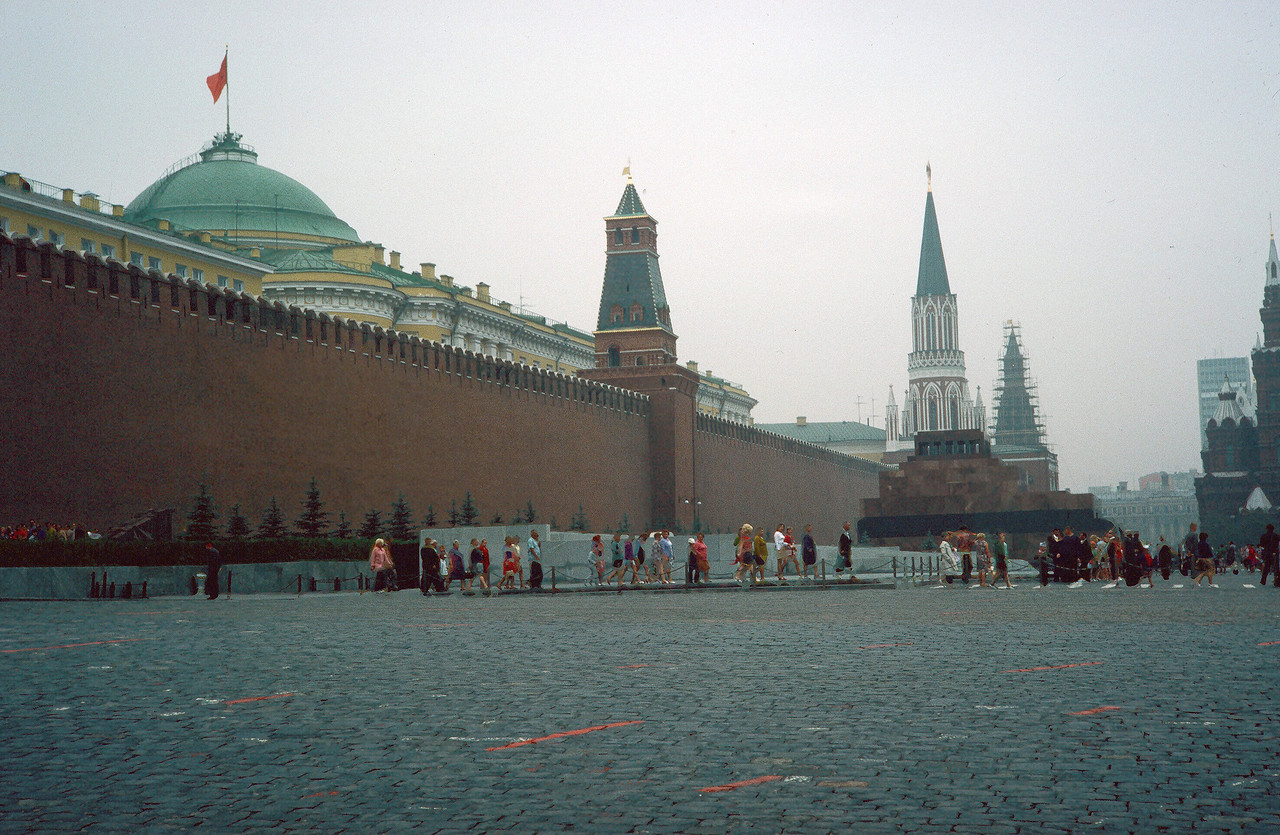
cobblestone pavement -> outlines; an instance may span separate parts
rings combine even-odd
[[[416,592],[61,603],[12,603],[0,605],[2,831],[106,830],[317,831],[581,832],[1275,832],[1280,829],[1280,590],[1243,587],[1254,578],[1228,576],[1218,589],[1039,588],[1024,582],[1011,591],[830,589],[653,594],[422,598]],[[608,725],[596,730],[503,748],[513,742]]]

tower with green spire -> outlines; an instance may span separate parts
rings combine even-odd
[[[673,331],[660,268],[656,243],[658,222],[646,211],[628,171],[626,185],[616,211],[606,218],[606,265],[595,337],[596,351],[596,367],[630,367],[674,364],[676,360],[676,337]]]
[[[1030,375],[1021,341],[1020,325],[1009,319],[1004,325],[1004,352],[1000,362],[1000,374],[995,393],[994,412],[991,435],[992,453],[1003,461],[1016,467],[1022,472],[1021,483],[1025,489],[1043,491],[1058,490],[1058,457],[1046,444],[1044,427],[1039,418],[1036,385]]]
[[[908,358],[909,382],[905,393],[900,421],[896,410],[886,416],[887,442],[892,450],[913,448],[915,433],[922,431],[985,429],[985,414],[969,394],[963,354],[959,347],[957,300],[950,288],[931,186],[931,166],[926,166],[928,183],[916,292],[912,299],[912,351]]]

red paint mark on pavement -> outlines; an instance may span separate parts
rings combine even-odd
[[[283,693],[265,696],[255,697],[227,701],[223,704],[230,705],[270,700],[290,697],[296,694],[292,692]]]
[[[396,628],[450,628],[463,626],[460,624],[435,623],[433,624],[413,624],[401,625]]]
[[[82,647],[108,644],[112,644],[150,640],[146,638],[139,638],[135,639],[120,639],[88,642],[53,646],[16,649],[5,649],[0,652],[7,653],[27,652]]]
[[[701,792],[707,793],[729,791],[743,787],[771,782],[783,779],[782,775],[768,775],[716,786],[704,787],[698,790]]]
[[[128,615],[157,615],[162,613],[155,611],[146,611],[144,612],[126,612],[121,614]]]
[[[1067,715],[1078,716],[1085,716],[1098,714],[1113,711],[1119,710],[1122,708],[1118,706],[1102,706],[1094,708],[1070,713]]]
[[[327,792],[319,792],[312,794],[302,796],[302,799],[307,799],[328,796],[334,796],[339,794],[339,791],[331,791]]]
[[[1270,641],[1264,642],[1258,644],[1259,647],[1271,646],[1276,645],[1280,645],[1280,641]]]
[[[914,645],[913,642],[905,642],[903,643],[890,643],[873,645],[869,645],[856,647],[858,649],[869,649],[882,648],[906,646]]]
[[[485,751],[495,751],[519,747],[556,739],[580,735],[597,731],[641,723],[644,720],[632,720],[630,721],[618,722],[584,728],[571,731],[556,733],[541,737],[519,741],[500,746],[486,748]]]
[[[1070,664],[1017,669],[1005,670],[1000,672],[1007,673],[1012,673],[1031,672],[1053,670],[1064,669],[1087,666],[1100,665],[1105,662],[1083,662]]]

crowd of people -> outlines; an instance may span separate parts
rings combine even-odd
[[[25,523],[16,523],[12,525],[0,526],[0,540],[41,542],[52,541],[69,541],[88,538],[99,539],[100,535],[90,531],[80,523],[60,524],[52,522],[38,523],[33,519]]]
[[[491,594],[494,590],[541,589],[543,584],[542,545],[537,529],[532,530],[522,549],[519,537],[506,536],[501,555],[501,575],[491,583],[491,556],[487,539],[471,539],[469,550],[457,539],[447,548],[437,540],[427,539],[420,549],[420,588],[423,594],[449,592],[456,582],[462,593],[474,593],[476,583],[483,594]],[[615,584],[619,591],[629,581],[632,586],[677,584],[672,574],[675,550],[670,529],[630,535],[615,532],[608,546],[598,533],[590,542],[588,556],[590,571],[587,583],[603,586]],[[772,555],[777,582],[785,585],[789,565],[797,578],[816,578],[817,545],[808,524],[797,546],[793,529],[779,523],[772,537],[772,554],[763,530],[744,524],[735,538],[734,581],[763,583],[766,564]],[[387,543],[379,538],[371,549],[369,564],[374,576],[374,593],[397,591],[397,572]],[[688,585],[708,584],[710,568],[704,533],[688,538],[684,583]],[[848,569],[850,578],[856,579],[851,570],[852,536],[849,522],[845,523],[839,537],[839,557],[835,570],[838,579]],[[528,561],[528,576],[526,581],[525,557]]]

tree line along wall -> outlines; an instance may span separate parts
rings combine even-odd
[[[316,477],[333,523],[341,510],[355,525],[369,508],[386,510],[402,491],[419,520],[430,504],[440,519],[470,491],[484,522],[497,512],[508,518],[532,500],[541,522],[554,517],[566,528],[580,505],[589,522],[603,528],[624,516],[643,521],[650,505],[647,399],[632,392],[473,354],[208,285],[0,235],[0,412],[5,428],[0,446],[0,514],[6,522],[31,518],[106,527],[149,507],[186,507],[202,482],[207,484],[225,521],[228,507],[237,502],[252,524],[274,496],[291,522],[310,478]]]

